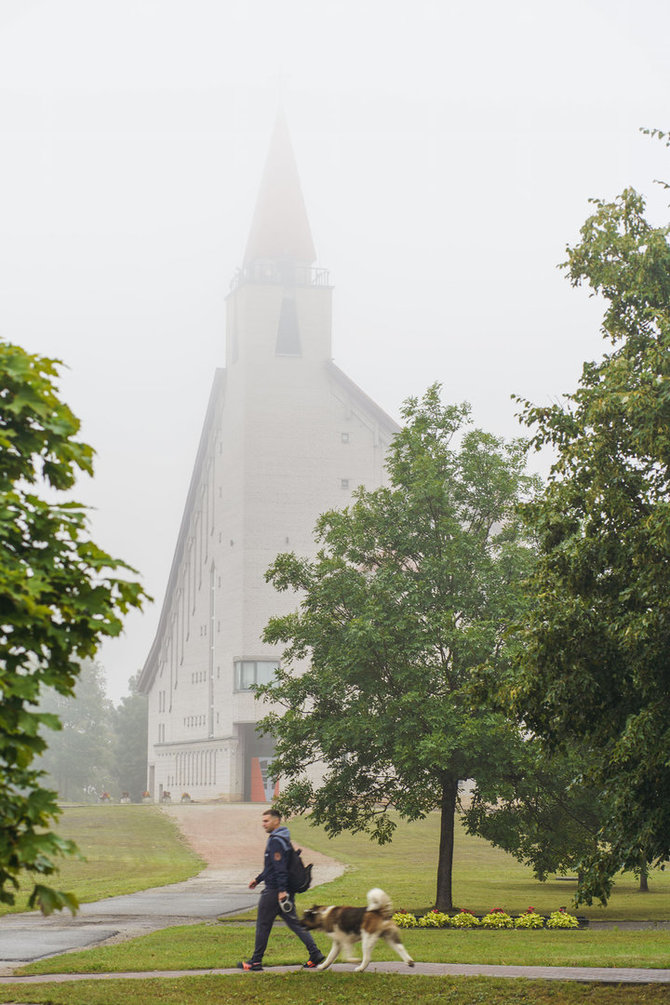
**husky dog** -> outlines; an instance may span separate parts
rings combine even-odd
[[[355,970],[362,971],[368,966],[374,945],[381,936],[411,968],[414,964],[401,941],[399,930],[392,920],[393,910],[390,899],[384,891],[375,887],[367,893],[367,907],[333,906],[314,906],[304,912],[301,924],[305,929],[325,932],[334,942],[327,957],[316,969],[323,970],[331,966],[343,949],[347,962],[359,962],[352,954],[354,944],[360,940],[362,944],[362,960]]]

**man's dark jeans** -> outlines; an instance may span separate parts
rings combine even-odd
[[[308,950],[310,957],[316,957],[320,955],[319,950],[310,933],[301,927],[295,909],[295,903],[288,914],[280,910],[277,889],[266,889],[262,893],[260,897],[257,916],[254,952],[250,962],[255,963],[261,963],[264,955],[274,920],[278,913],[293,933],[298,936]]]

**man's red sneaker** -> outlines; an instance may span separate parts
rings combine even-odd
[[[304,969],[316,969],[320,963],[321,963],[326,959],[325,955],[319,953],[318,957],[310,958],[303,966]]]

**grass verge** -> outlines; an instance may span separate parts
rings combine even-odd
[[[288,974],[241,974],[237,976],[203,976],[171,979],[91,981],[64,984],[16,985],[0,986],[0,1002],[31,1002],[37,1005],[135,1005],[139,1000],[144,1005],[204,1005],[224,1002],[228,1005],[283,1005],[310,1003],[321,1005],[337,1005],[354,1002],[358,1005],[405,1005],[408,994],[423,1005],[595,1005],[668,1005],[668,985],[587,985],[578,983],[474,978],[412,977],[410,985],[402,976],[365,973],[352,978],[347,974],[320,974],[301,972]]]
[[[670,957],[670,932],[657,930],[607,931],[585,930],[573,931],[541,931],[503,930],[496,931],[410,930],[401,933],[405,946],[416,960],[427,962],[540,966],[628,967],[666,968]],[[249,957],[253,948],[254,930],[252,926],[229,923],[174,927],[124,942],[37,961],[20,970],[21,974],[135,972],[149,970],[205,969],[235,966],[240,959]],[[264,962],[267,967],[302,963],[306,957],[305,949],[287,928],[280,924],[272,932]],[[380,940],[373,953],[373,960],[397,960],[395,953]],[[316,942],[325,954],[331,946],[328,937],[315,932]]]

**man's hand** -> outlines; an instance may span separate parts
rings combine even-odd
[[[288,895],[286,891],[281,891],[278,893],[278,897],[279,901],[282,901],[286,899]]]
[[[253,878],[249,883],[248,885],[249,889],[255,889],[257,885],[257,881]]]

